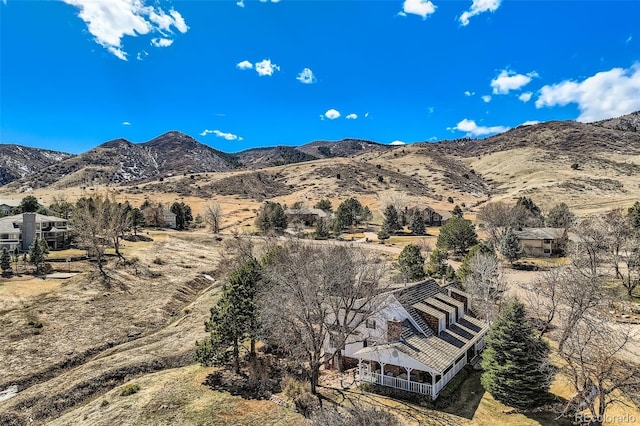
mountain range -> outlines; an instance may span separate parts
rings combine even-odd
[[[567,163],[585,167],[598,166],[628,173],[637,173],[638,166],[625,157],[640,155],[640,111],[625,116],[589,124],[567,121],[553,121],[514,128],[504,133],[480,140],[465,138],[434,143],[425,142],[402,146],[386,145],[361,139],[346,139],[339,141],[315,141],[298,147],[284,146],[251,149],[236,153],[225,153],[210,147],[183,133],[171,131],[144,143],[133,143],[123,139],[108,141],[84,153],[76,155],[15,145],[0,144],[0,185],[5,185],[5,190],[20,192],[31,189],[51,187],[58,189],[106,184],[122,185],[161,180],[168,177],[211,172],[224,172],[261,169],[324,159],[352,158],[371,158],[392,155],[398,163],[398,156],[414,153],[431,158],[445,178],[462,184],[466,176],[474,175],[473,163],[484,156],[524,148],[537,150],[538,160],[564,158]],[[403,181],[405,185],[414,185],[409,180],[397,177],[390,177],[392,183]],[[491,181],[477,181],[473,190],[490,185]],[[398,167],[396,174],[407,172]],[[375,175],[375,169],[366,172]],[[473,179],[466,179],[470,185]]]

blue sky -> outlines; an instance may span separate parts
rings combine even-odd
[[[256,146],[299,145],[318,139],[365,138],[388,144],[395,141],[411,142],[485,136],[529,122],[570,119],[588,122],[640,110],[640,1],[510,1],[491,0],[298,1],[242,1],[57,0],[45,1],[0,0],[0,141],[78,153],[120,136],[134,142],[143,142],[170,130],[179,130],[228,153]]]

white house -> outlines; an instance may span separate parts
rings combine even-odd
[[[488,324],[472,316],[469,310],[469,298],[467,294],[451,285],[442,287],[435,281],[431,279],[401,289],[382,294],[386,299],[379,310],[358,328],[340,351],[341,360],[347,364],[357,362],[360,381],[428,395],[435,399],[446,384],[485,347],[483,338],[488,330]],[[327,351],[338,351],[330,340],[326,346]]]
[[[33,213],[24,213],[0,218],[0,249],[5,248],[11,250],[17,247],[23,251],[27,251],[35,239],[38,238],[46,240],[51,249],[62,249],[68,247],[68,223],[67,219]]]

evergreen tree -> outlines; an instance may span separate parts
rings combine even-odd
[[[384,218],[382,226],[388,233],[392,234],[396,232],[402,228],[399,221],[398,213],[396,209],[393,205],[387,205],[384,212]]]
[[[136,235],[139,228],[145,225],[145,217],[140,208],[134,208],[129,211],[129,215],[131,226],[134,232],[134,235]]]
[[[330,200],[326,199],[323,199],[319,201],[314,205],[314,208],[320,209],[326,212],[331,212],[332,210],[332,204]]]
[[[425,260],[421,253],[421,250],[419,246],[412,244],[408,244],[401,252],[398,259],[398,265],[400,270],[407,279],[411,281],[416,281],[425,278],[424,264]]]
[[[278,203],[267,201],[263,206],[256,220],[256,224],[260,230],[264,232],[273,231],[281,231],[287,228],[288,223],[284,207]]]
[[[547,216],[545,221],[547,226],[557,228],[567,228],[572,226],[575,221],[575,215],[569,208],[566,203],[560,203],[552,208],[549,212]]]
[[[17,213],[33,212],[37,212],[40,206],[36,197],[31,195],[30,195],[23,198],[18,208],[21,210]]]
[[[364,209],[361,203],[356,198],[349,198],[340,204],[336,211],[336,215],[334,223],[334,232],[337,234],[346,228],[351,228],[361,222]]]
[[[414,234],[419,235],[424,235],[426,231],[426,225],[422,213],[416,208],[413,213],[408,227]]]
[[[451,217],[441,228],[439,236],[436,245],[439,248],[452,251],[457,255],[463,255],[467,253],[470,248],[478,243],[478,239],[473,225],[470,221],[456,217]]]
[[[492,247],[483,243],[480,243],[473,246],[465,256],[460,266],[457,271],[458,280],[462,282],[469,273],[471,273],[471,269],[470,265],[471,261],[477,253],[488,254],[495,256],[495,252]]]
[[[3,248],[1,253],[0,256],[0,267],[2,271],[2,274],[7,274],[12,271],[10,270],[12,269],[11,264],[11,257],[9,253],[6,248]]]
[[[505,233],[502,240],[500,244],[500,251],[503,256],[509,261],[511,265],[518,259],[519,259],[522,253],[519,240],[515,233],[510,226]]]
[[[383,228],[382,228],[378,231],[377,236],[380,241],[382,241],[386,240],[390,238],[390,235],[388,231]]]
[[[448,254],[445,250],[435,249],[430,254],[426,272],[427,275],[435,279],[440,279],[443,277],[449,281],[458,281],[454,269],[446,262],[448,258]]]
[[[193,220],[192,211],[190,207],[183,202],[174,202],[170,209],[170,211],[176,215],[176,229],[186,229]]]
[[[639,228],[640,230],[640,202],[636,201],[633,206],[628,209],[628,216],[630,223],[634,229],[638,230]]]
[[[316,239],[327,239],[329,236],[329,229],[326,218],[319,218],[317,219],[315,228],[314,237]]]
[[[36,272],[40,273],[45,262],[47,256],[49,252],[49,248],[47,242],[43,239],[36,238],[33,242],[29,248],[29,262],[33,264],[36,268]]]
[[[217,304],[211,310],[210,320],[205,323],[205,330],[210,333],[209,339],[202,342],[196,342],[196,348],[195,359],[204,365],[220,365],[232,359],[235,372],[240,374],[240,348],[243,342],[250,339],[250,354],[255,356],[255,343],[258,326],[258,317],[256,301],[257,286],[261,278],[261,269],[259,264],[255,259],[251,259],[235,270],[223,288],[223,293]]]
[[[546,367],[549,350],[548,345],[536,335],[526,316],[524,305],[516,300],[505,306],[498,317],[492,325],[485,339],[487,346],[483,354],[482,366],[484,371],[481,377],[482,386],[497,400],[509,406],[521,409],[529,409],[545,403],[548,397],[549,381],[549,372]]]
[[[460,218],[463,218],[463,212],[459,205],[455,205],[454,209],[451,212],[452,216]]]
[[[525,216],[522,225],[530,227],[538,227],[544,225],[544,218],[540,209],[533,200],[524,196],[518,198],[516,204],[516,208],[522,208],[525,212]]]

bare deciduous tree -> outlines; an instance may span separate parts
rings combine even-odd
[[[478,252],[471,260],[470,265],[470,271],[465,277],[463,284],[464,289],[470,294],[472,307],[475,313],[481,318],[491,322],[499,310],[501,300],[503,295],[507,288],[507,283],[504,277],[503,270],[496,256],[491,254]]]
[[[510,205],[505,202],[500,201],[484,204],[479,210],[477,217],[479,221],[483,222],[488,233],[488,242],[494,246],[498,246],[503,239],[505,233],[509,227],[515,229],[525,222],[529,211],[521,205]]]
[[[602,216],[593,216],[582,219],[575,228],[575,239],[571,245],[570,250],[570,255],[572,262],[578,271],[583,271],[587,274],[593,276],[597,276],[599,267],[606,263],[609,254],[610,242],[610,237],[607,228],[607,224],[605,220]]]
[[[624,360],[624,351],[632,336],[630,328],[613,324],[605,317],[594,315],[582,317],[573,327],[559,353],[565,362],[560,369],[569,380],[576,394],[569,402],[563,414],[572,414],[588,409],[593,418],[603,418],[607,407],[614,402],[625,403],[616,398],[614,392],[625,386],[640,384],[639,379],[635,375],[637,368],[629,362]]]
[[[213,202],[205,207],[204,215],[205,221],[210,227],[213,233],[219,233],[222,219],[223,215],[223,211],[221,206],[218,202]]]
[[[267,284],[260,297],[261,319],[265,329],[265,339],[290,355],[292,360],[297,360],[308,370],[312,393],[316,394],[320,368],[325,363],[334,359],[344,345],[354,337],[355,330],[380,309],[387,298],[379,294],[384,290],[380,285],[383,265],[376,261],[366,252],[354,247],[340,246],[316,246],[306,245],[298,241],[290,241],[265,264],[264,274]],[[324,352],[324,346],[329,342],[332,347],[337,348],[336,352]]]
[[[103,267],[105,249],[115,244],[116,251],[119,252],[117,243],[123,229],[127,226],[124,211],[124,206],[117,203],[107,195],[98,194],[88,198],[81,198],[77,203],[72,215],[73,231],[80,246],[86,249],[90,256],[95,256],[98,269],[103,278],[108,278]]]

